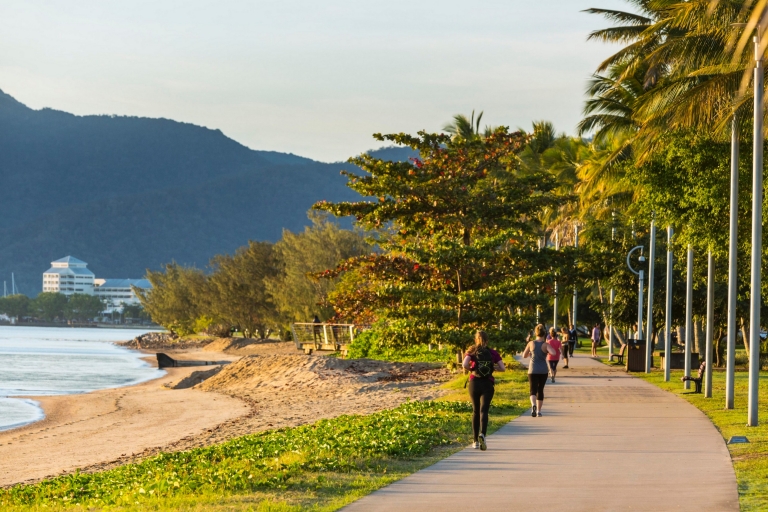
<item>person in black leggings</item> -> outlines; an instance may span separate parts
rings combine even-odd
[[[544,395],[544,388],[548,376],[549,368],[546,357],[548,355],[556,355],[556,350],[545,341],[546,329],[542,324],[538,324],[534,331],[536,338],[528,342],[523,353],[523,358],[530,357],[528,374],[530,393],[530,401],[532,406],[531,413],[532,417],[542,417],[541,410],[543,405]]]
[[[474,345],[467,350],[463,363],[465,369],[471,372],[468,383],[469,393],[473,407],[473,414],[472,425],[474,440],[472,447],[486,450],[487,446],[486,441],[489,408],[494,394],[494,379],[492,375],[493,371],[505,371],[505,366],[498,352],[488,347],[488,335],[483,331],[476,331]]]

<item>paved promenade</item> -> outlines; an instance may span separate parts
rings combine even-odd
[[[529,411],[488,438],[488,451],[466,449],[430,467],[378,491],[350,505],[345,511],[479,511],[668,511],[715,512],[738,511],[737,485],[729,454],[721,435],[700,411],[685,401],[652,385],[584,356],[576,356],[571,362],[571,368],[559,370],[556,384],[546,384],[543,417],[532,418]]]

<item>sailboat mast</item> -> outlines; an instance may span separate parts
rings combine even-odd
[[[14,295],[16,294],[15,281],[15,277],[13,272],[12,275],[12,295]]]

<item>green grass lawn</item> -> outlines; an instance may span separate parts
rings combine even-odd
[[[706,399],[703,394],[693,394],[693,382],[690,390],[685,390],[680,379],[683,374],[683,370],[672,370],[670,382],[663,382],[663,370],[654,370],[651,374],[635,373],[632,374],[685,399],[705,413],[711,420],[726,441],[732,436],[747,436],[751,443],[728,445],[737,477],[741,511],[761,511],[768,510],[768,388],[761,386],[759,396],[760,425],[756,427],[747,427],[748,372],[737,370],[735,378],[735,410],[725,410],[725,371],[716,368],[713,374],[713,398]],[[761,372],[761,380],[768,378],[768,372]],[[695,481],[694,473],[691,481]]]
[[[43,510],[80,509],[226,511],[249,510],[265,511],[336,510],[358,498],[427,466],[461,449],[471,442],[470,407],[464,386],[465,377],[460,376],[445,385],[451,392],[440,401],[407,403],[397,408],[365,416],[344,416],[299,427],[267,431],[234,439],[222,444],[184,452],[166,453],[104,472],[63,476],[32,485],[22,485],[0,490],[0,509],[5,510]],[[509,361],[511,371],[497,374],[496,393],[488,432],[495,431],[528,408],[527,372],[517,363]]]

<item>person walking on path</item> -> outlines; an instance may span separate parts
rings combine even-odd
[[[570,357],[573,357],[574,351],[576,347],[578,339],[578,332],[574,325],[570,323],[570,328],[568,331],[568,343],[569,353]]]
[[[547,354],[547,360],[549,367],[549,372],[552,383],[555,383],[558,363],[559,363],[562,346],[559,336],[555,328],[551,326],[547,340],[547,343],[556,351],[555,355]]]
[[[570,332],[566,327],[561,327],[561,334],[560,338],[562,347],[561,348],[562,357],[565,361],[563,368],[565,369],[569,368],[569,352],[570,344],[569,340]]]
[[[534,331],[536,338],[528,343],[525,348],[523,354],[523,358],[530,357],[528,372],[528,376],[530,392],[530,399],[532,407],[532,417],[542,416],[541,411],[544,398],[544,387],[546,383],[549,368],[546,357],[548,355],[555,355],[555,351],[545,339],[546,329],[542,324],[538,324]]]
[[[597,358],[597,347],[599,346],[601,338],[600,326],[599,323],[596,323],[593,328],[591,337],[592,341],[592,346],[591,355],[593,358]]]
[[[494,370],[501,372],[505,371],[505,366],[499,353],[488,346],[488,335],[483,331],[476,331],[474,345],[467,350],[462,367],[471,372],[468,379],[469,394],[471,399],[473,410],[472,426],[474,439],[473,448],[478,448],[484,451],[487,449],[486,438],[489,408],[495,391],[494,387],[495,381],[493,375]]]

